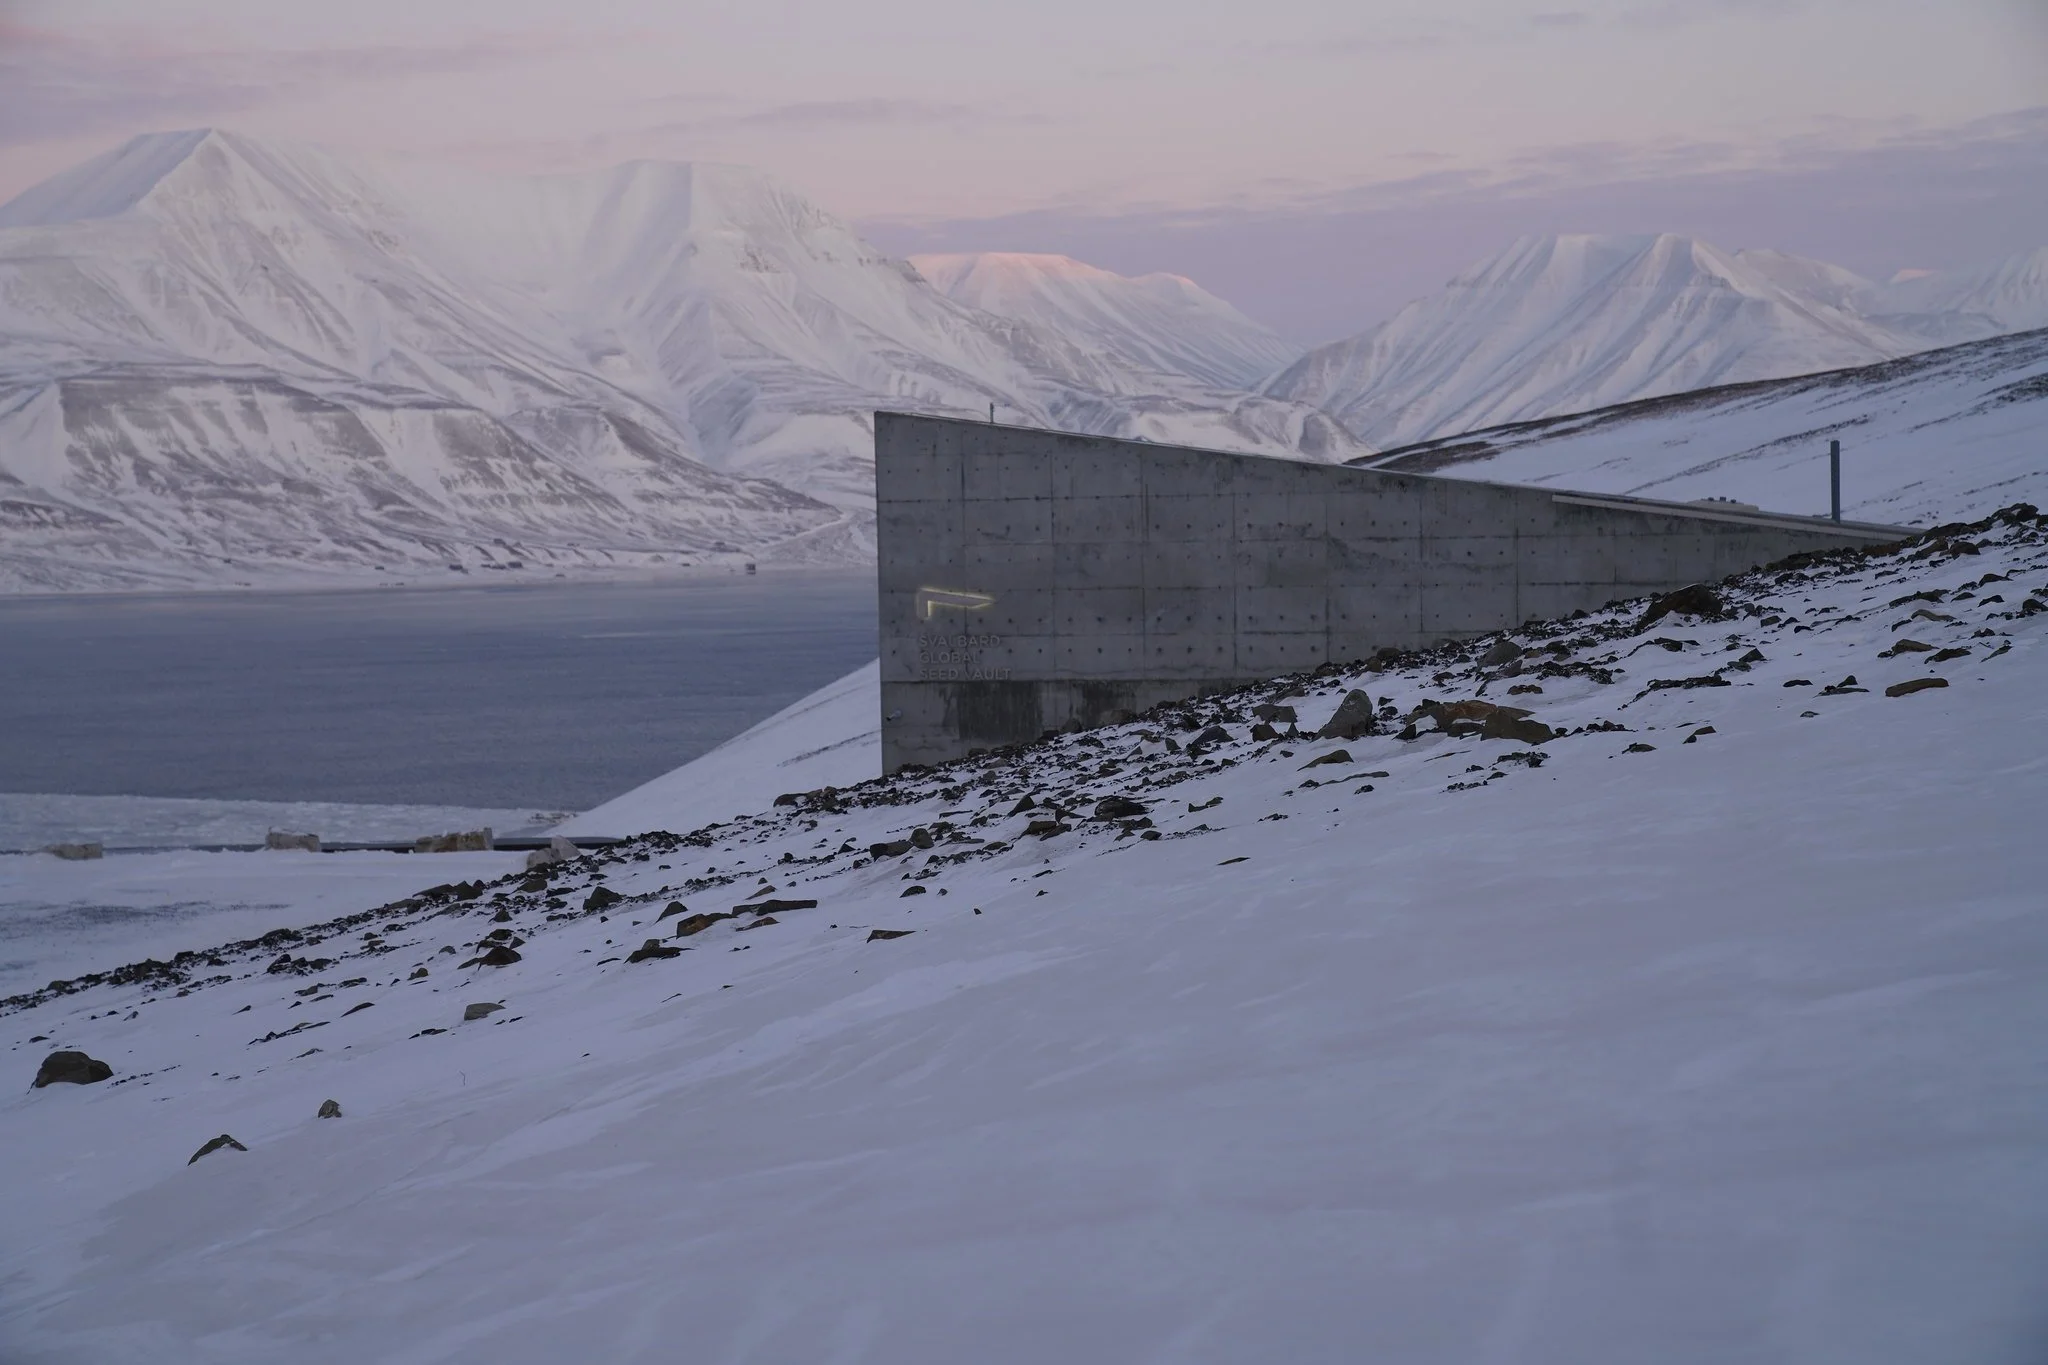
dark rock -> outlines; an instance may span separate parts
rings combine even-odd
[[[1695,743],[1703,736],[1718,733],[1713,725],[1706,725],[1700,727],[1691,733],[1683,742],[1687,744]]]
[[[426,966],[421,966],[414,969],[407,979],[412,980],[416,980],[429,977],[430,973]]]
[[[583,907],[585,911],[600,911],[622,902],[626,899],[623,895],[602,885],[593,889],[585,900]]]
[[[1211,725],[1199,733],[1194,740],[1189,743],[1187,750],[1191,756],[1197,756],[1208,749],[1231,740],[1230,732],[1221,725]]]
[[[736,932],[744,932],[777,924],[781,921],[772,915],[764,915],[753,920],[749,923],[737,927]]]
[[[1944,649],[1933,654],[1930,659],[1933,664],[1970,656],[1971,652],[1970,648],[1957,646]]]
[[[679,901],[673,901],[657,916],[657,923],[676,915],[685,915],[689,913],[687,906]]]
[[[1930,677],[1911,680],[1891,685],[1884,690],[1887,697],[1901,697],[1929,689],[1944,688],[1950,686],[1946,679],[1937,677]]]
[[[1378,723],[1372,698],[1362,690],[1352,689],[1345,695],[1331,719],[1318,733],[1321,738],[1330,739],[1355,740],[1378,732]]]
[[[507,908],[501,907],[491,917],[493,922],[502,923],[510,922],[512,916]]]
[[[369,1008],[374,1007],[375,1001],[364,1001],[352,1007],[348,1010],[344,1012],[344,1017]]]
[[[1035,808],[1035,802],[1032,796],[1026,795],[1019,800],[1011,809],[1008,814],[1012,816],[1025,813]]]
[[[1480,656],[1478,663],[1483,667],[1497,667],[1514,661],[1522,657],[1526,651],[1512,639],[1503,638]]]
[[[1867,692],[1868,689],[1859,686],[1855,675],[1848,675],[1841,682],[1822,689],[1821,695],[1825,696],[1859,692]]]
[[[927,894],[927,888],[921,885],[912,885],[904,889],[901,893],[899,898]]]
[[[41,1088],[54,1083],[91,1084],[106,1080],[112,1076],[112,1068],[106,1063],[93,1058],[81,1051],[61,1050],[52,1053],[42,1062],[31,1088]]]
[[[1655,597],[1636,627],[1637,632],[1670,614],[1688,615],[1709,620],[1725,620],[1729,614],[1725,601],[1713,587],[1702,584],[1695,584]]]
[[[1057,820],[1040,819],[1031,821],[1023,832],[1024,836],[1044,838],[1068,832],[1070,827]]]
[[[522,960],[521,955],[515,949],[503,944],[495,944],[481,955],[461,965],[467,966],[474,965],[497,967],[509,966]]]
[[[1485,738],[1540,745],[1555,737],[1555,731],[1548,725],[1523,715],[1511,714],[1517,709],[1502,707],[1488,714],[1481,723],[1481,736]]]
[[[188,1165],[213,1152],[226,1148],[245,1153],[247,1148],[228,1134],[222,1134],[206,1142],[188,1161]]]
[[[733,907],[733,914],[748,913],[759,915],[787,912],[797,910],[815,908],[818,903],[815,899],[785,899],[769,898],[763,900]]]
[[[916,848],[923,850],[929,850],[934,846],[935,842],[934,836],[925,827],[919,827],[912,830],[909,837],[912,845]]]
[[[1262,721],[1253,725],[1250,731],[1250,739],[1255,742],[1268,742],[1280,740],[1281,735],[1273,726]]]
[[[502,1010],[505,1006],[497,1002],[474,1002],[465,1007],[463,1015],[464,1022],[472,1022],[486,1017],[492,1013]]]
[[[868,851],[876,859],[896,857],[910,852],[914,846],[911,841],[907,840],[878,842],[869,846]]]
[[[1122,795],[1113,795],[1104,798],[1097,803],[1094,809],[1094,818],[1101,820],[1117,820],[1137,818],[1147,814],[1147,806],[1136,800]]]
[[[339,1102],[331,1098],[322,1102],[317,1112],[317,1118],[338,1118],[344,1116]]]
[[[1912,653],[1932,653],[1936,647],[1908,638],[1897,640],[1887,651],[1881,652],[1880,657],[1891,657],[1899,654]]]
[[[628,955],[626,959],[627,963],[637,963],[645,960],[673,958],[681,955],[684,950],[664,943],[659,938],[651,938],[644,941],[643,945]]]
[[[866,942],[891,940],[907,936],[916,931],[880,929],[871,929]]]
[[[692,936],[731,916],[723,914],[705,913],[690,914],[678,921],[671,937],[679,938]]]
[[[1271,703],[1262,703],[1252,707],[1252,714],[1256,719],[1270,723],[1285,722],[1291,724],[1295,723],[1297,718],[1293,707]]]
[[[1656,746],[1636,741],[1625,748],[1624,753],[1637,753],[1654,751]]]
[[[1810,679],[1800,678],[1793,678],[1785,681],[1781,686],[1788,688],[1812,685]]]
[[[1302,765],[1300,770],[1304,770],[1325,765],[1349,763],[1353,761],[1347,749],[1340,748],[1319,756]]]

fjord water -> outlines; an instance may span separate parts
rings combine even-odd
[[[875,655],[874,579],[862,573],[776,573],[667,582],[384,590],[0,599],[0,792],[571,811],[590,807],[686,761]]]

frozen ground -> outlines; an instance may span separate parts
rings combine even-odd
[[[57,842],[97,841],[110,848],[170,848],[261,843],[270,829],[319,833],[329,844],[410,840],[424,834],[489,827],[498,835],[541,832],[552,824],[555,813],[423,805],[367,805],[326,802],[271,802],[0,792],[0,851],[38,850]]]
[[[1528,656],[1482,666],[1491,639],[1348,675],[1294,678],[1080,735],[577,860],[549,877],[411,897],[320,926],[6,1001],[0,1033],[21,1086],[51,1047],[79,1047],[112,1064],[114,1079],[1,1099],[0,1357],[23,1362],[525,1362],[1560,1361],[2037,1362],[2047,1341],[2048,857],[2037,830],[2048,801],[2048,526],[2028,516],[1888,555],[1753,576],[1729,590],[1726,618],[1622,609],[1515,633]],[[1514,701],[1563,733],[1540,746],[1418,727],[1345,741],[1248,737],[1253,703],[1284,703],[1317,727],[1355,686],[1405,718],[1428,699]],[[511,966],[461,968],[493,932],[516,945]],[[670,930],[771,896],[819,902]],[[1151,825],[1094,815],[1106,796],[1142,802]],[[623,960],[653,934],[676,956]],[[187,1159],[221,1132],[248,1147]],[[1892,697],[1888,686],[1929,677],[1948,686]]]

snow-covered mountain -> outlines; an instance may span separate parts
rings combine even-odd
[[[1870,307],[1895,325],[1929,335],[1939,335],[1957,340],[2048,327],[2048,246],[1973,269],[1930,273],[1885,285],[1875,291]]]
[[[1304,349],[1283,339],[1185,277],[1161,272],[1130,278],[1061,255],[991,252],[912,256],[911,262],[925,278],[949,297],[978,310],[1038,325],[1140,369],[1193,377],[1220,389],[1251,388],[1300,356]]]
[[[1313,350],[1268,382],[1265,392],[1316,404],[1339,418],[1358,436],[1381,449],[1494,424],[1599,408],[1616,402],[1725,384],[1872,363],[1923,349],[1928,344],[1825,297],[1855,294],[1857,285],[1829,267],[1772,252],[1746,260],[1690,238],[1665,236],[1564,236],[1523,239],[1365,334]]]
[[[354,166],[325,153],[206,131],[142,136],[0,206],[0,486],[6,498],[0,586],[96,586],[418,569],[443,562],[606,566],[736,554],[848,562],[866,555],[873,408],[972,414],[995,404],[1013,421],[1315,459],[1352,457],[1366,449],[1319,409],[1135,366],[1034,325],[961,305],[772,178],[738,167],[643,162],[583,175],[497,182],[416,168]]]
[[[1385,452],[1356,462],[1370,467],[1681,500],[1720,496],[1786,513],[1826,514],[1829,501],[1827,452],[1830,439],[1843,443],[1843,515],[1864,521],[1929,524],[1969,518],[2021,500],[2048,507],[2048,330],[2037,330],[1919,353],[1877,365],[1647,399],[1582,413],[1481,429]]]

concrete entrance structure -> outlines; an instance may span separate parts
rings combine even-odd
[[[1911,532],[1902,528],[1331,466],[881,411],[875,434],[884,769],[944,761],[1067,726],[1104,724],[1155,705],[1276,675],[1474,635],[1740,572],[1796,552],[1891,542]]]

